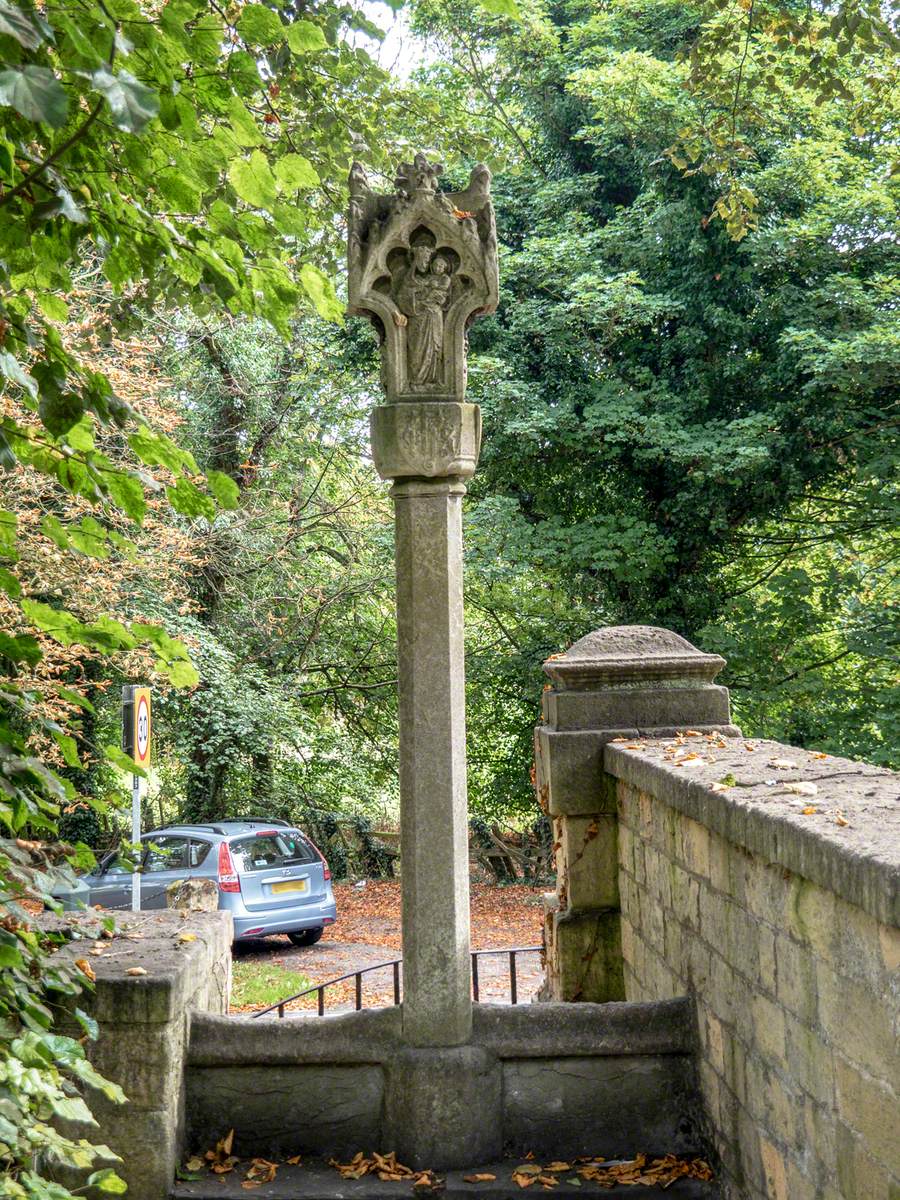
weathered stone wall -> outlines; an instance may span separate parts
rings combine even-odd
[[[691,1153],[699,1150],[693,1055],[694,1035],[690,1002],[684,999],[648,1004],[553,1004],[508,1006],[474,1005],[472,1043],[464,1048],[469,1060],[454,1074],[460,1049],[436,1050],[430,1087],[476,1108],[477,1121],[466,1123],[492,1141],[490,1146],[478,1145],[476,1136],[437,1122],[429,1132],[434,1144],[422,1149],[419,1136],[411,1153],[422,1153],[421,1166],[442,1166],[448,1140],[461,1139],[461,1151],[472,1165],[495,1158],[502,1150],[555,1158],[589,1154],[611,1157],[638,1152]],[[408,1161],[404,1125],[411,1121],[408,1050],[404,1045],[400,1009],[380,1009],[320,1018],[255,1019],[198,1014],[192,1019],[187,1081],[190,1147],[201,1150],[234,1127],[236,1152],[272,1155],[302,1153],[351,1155],[358,1150],[395,1149]]]
[[[697,1008],[700,1084],[713,1141],[721,1156],[727,1195],[757,1200],[895,1200],[900,1194],[900,1057],[898,1053],[900,978],[898,777],[889,772],[768,742],[686,737],[611,744],[605,752],[605,769],[616,777],[623,957],[627,997],[639,1001],[691,995]]]
[[[100,913],[72,914],[67,922],[87,934],[93,930],[103,952],[87,958],[96,975],[95,991],[79,996],[79,1005],[99,1022],[99,1038],[85,1046],[90,1060],[104,1076],[120,1085],[128,1099],[125,1105],[112,1104],[93,1091],[88,1100],[100,1127],[103,1141],[124,1160],[117,1168],[127,1183],[130,1200],[162,1200],[168,1194],[183,1147],[185,1120],[185,1065],[190,1010],[226,1014],[229,1002],[232,928],[230,913],[164,912],[115,914],[115,936],[104,939]],[[59,952],[76,958],[87,955],[93,943],[82,936]]]

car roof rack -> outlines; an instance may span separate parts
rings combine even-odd
[[[224,836],[226,832],[219,824],[202,823],[174,822],[165,826],[145,832],[141,837],[146,837],[153,833],[165,833],[172,830],[197,830],[210,831]]]
[[[227,823],[231,823],[252,824],[256,823],[288,828],[292,827],[290,823],[285,820],[281,819],[265,817],[250,816],[248,817],[228,817],[221,819]]]

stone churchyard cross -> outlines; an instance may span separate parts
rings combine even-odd
[[[386,401],[371,414],[372,453],[380,477],[394,481],[399,694],[403,952],[404,956],[403,1037],[409,1047],[462,1047],[470,1038],[472,1023],[465,737],[461,503],[478,458],[481,427],[479,406],[465,402],[467,329],[473,318],[496,309],[498,288],[496,237],[488,168],[477,165],[464,192],[442,192],[437,184],[443,169],[420,154],[399,169],[393,195],[373,192],[361,164],[351,168],[348,237],[349,312],[370,318],[381,340],[381,376]]]

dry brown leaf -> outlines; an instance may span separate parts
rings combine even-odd
[[[802,815],[812,815],[816,814],[818,810],[813,806],[807,806],[802,809]]]
[[[464,1176],[464,1182],[475,1183],[488,1182],[496,1180],[496,1175],[489,1173],[475,1173],[475,1174]]]
[[[301,1165],[301,1155],[297,1154],[286,1159],[287,1164],[294,1165]]]
[[[261,1158],[254,1158],[251,1162],[246,1178],[256,1180],[260,1182],[270,1182],[274,1181],[277,1171],[277,1164],[268,1160]]]
[[[178,936],[178,942],[185,943],[192,942],[197,940],[197,934],[192,932],[183,931]]]
[[[96,979],[96,975],[92,966],[88,960],[84,958],[75,959],[75,965],[86,977],[92,981]]]
[[[139,966],[126,969],[126,973],[128,976],[135,977],[146,976],[148,973],[146,969]]]
[[[849,821],[845,818],[841,812],[837,812],[835,819],[835,823],[839,826],[846,827],[850,825]]]

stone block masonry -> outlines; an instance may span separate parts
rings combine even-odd
[[[185,1068],[190,1011],[226,1014],[229,1003],[232,926],[229,912],[184,912],[174,911],[115,914],[115,938],[101,942],[105,952],[87,959],[96,975],[95,990],[79,997],[78,1004],[99,1022],[99,1039],[85,1044],[89,1059],[102,1074],[122,1087],[128,1102],[117,1106],[93,1091],[88,1100],[102,1132],[100,1139],[124,1159],[117,1169],[127,1183],[130,1200],[162,1200],[168,1193],[182,1152],[185,1127]],[[62,919],[48,918],[48,923],[69,924],[100,939],[103,929],[100,915],[91,911]],[[90,943],[83,936],[58,952],[78,958],[84,955]],[[75,1136],[86,1135],[81,1126]]]
[[[720,1155],[726,1196],[745,1200],[897,1200],[900,1187],[900,787],[894,773],[765,741],[683,736],[677,739],[628,739],[605,746],[604,769],[615,781],[625,995],[641,1002],[690,994],[696,1007],[700,1083],[710,1135]]]
[[[689,1154],[699,1151],[693,1065],[694,1035],[690,1003],[685,998],[650,1004],[547,1004],[512,1007],[474,1004],[472,1042],[467,1047],[426,1050],[406,1046],[399,1009],[379,1009],[332,1016],[258,1020],[198,1013],[192,1020],[187,1075],[189,1147],[203,1150],[234,1126],[236,1153],[248,1155],[334,1154],[351,1156],[360,1149],[394,1150],[410,1165],[442,1169],[462,1151],[471,1165],[496,1159],[503,1151],[555,1159],[586,1154],[628,1157],[636,1152]],[[422,1120],[414,1139],[408,1133],[412,1108],[428,1115],[436,1108],[440,1119]]]

